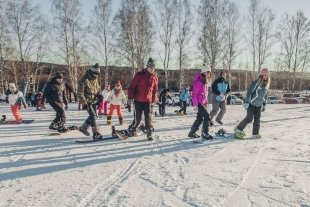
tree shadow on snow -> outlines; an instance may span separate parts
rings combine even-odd
[[[62,171],[77,168],[86,167],[98,164],[102,164],[121,160],[125,160],[139,158],[147,156],[153,156],[168,153],[177,153],[183,151],[223,144],[227,142],[236,141],[232,138],[227,138],[219,139],[201,144],[197,144],[193,143],[193,139],[185,138],[187,139],[178,139],[155,142],[150,142],[146,141],[141,144],[140,142],[134,143],[125,143],[117,140],[110,143],[100,141],[101,145],[108,146],[108,144],[117,146],[110,149],[97,150],[100,145],[96,144],[96,150],[91,151],[74,153],[74,149],[90,147],[92,145],[84,145],[76,144],[72,145],[71,139],[67,139],[53,140],[49,139],[45,140],[38,140],[34,143],[27,142],[28,141],[15,142],[15,145],[24,146],[25,143],[33,147],[33,143],[39,145],[29,149],[22,149],[5,152],[3,154],[12,153],[23,155],[35,153],[40,148],[42,154],[53,151],[70,151],[70,154],[50,157],[43,157],[27,159],[18,159],[17,161],[13,162],[0,163],[0,168],[6,169],[25,166],[30,167],[29,169],[16,170],[2,173],[1,176],[0,181],[27,177]],[[44,166],[36,167],[36,165],[41,165],[43,164],[48,166]],[[71,147],[65,147],[69,145]]]

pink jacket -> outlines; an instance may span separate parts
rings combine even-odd
[[[202,82],[201,72],[197,72],[195,75],[194,84],[193,82],[192,96],[192,100],[193,106],[198,106],[199,103],[204,106],[206,106],[208,102],[207,98],[208,96],[208,89],[207,85]]]

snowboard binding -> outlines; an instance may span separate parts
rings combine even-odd
[[[220,136],[225,137],[227,136],[227,131],[225,129],[221,128],[221,130],[220,128],[216,134]]]

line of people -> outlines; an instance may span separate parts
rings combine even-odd
[[[172,98],[168,96],[169,89],[162,90],[157,101],[158,85],[158,78],[155,72],[155,65],[153,58],[149,58],[146,68],[136,73],[130,83],[128,90],[128,101],[122,89],[120,81],[116,82],[113,90],[110,90],[110,85],[106,85],[105,90],[100,93],[99,79],[100,69],[98,63],[88,69],[78,83],[78,90],[77,95],[80,104],[85,105],[89,116],[78,130],[87,136],[90,136],[88,129],[92,128],[93,139],[103,139],[96,122],[98,108],[99,114],[107,115],[107,124],[111,124],[111,120],[115,108],[116,109],[120,124],[123,124],[123,117],[120,105],[124,104],[128,109],[133,103],[134,111],[134,116],[133,121],[128,128],[130,132],[135,133],[142,121],[142,114],[144,114],[145,128],[149,141],[154,138],[152,122],[152,112],[154,104],[158,102],[159,106],[160,115],[165,117],[165,108],[166,98]],[[197,114],[196,118],[190,129],[188,136],[194,138],[201,137],[206,140],[213,139],[209,132],[209,128],[214,124],[213,117],[218,124],[223,124],[222,120],[226,111],[226,98],[230,91],[230,86],[226,79],[226,72],[221,70],[218,78],[212,83],[211,72],[210,67],[204,64],[199,72],[195,74],[192,90],[192,104]],[[244,105],[247,112],[246,116],[235,129],[235,137],[242,138],[245,136],[244,129],[246,125],[254,120],[252,134],[260,139],[260,120],[261,112],[265,109],[267,93],[270,83],[269,72],[267,68],[262,69],[258,79],[252,82],[248,90]],[[62,133],[67,132],[65,111],[68,107],[68,102],[62,74],[57,72],[52,79],[48,83],[43,94],[42,103],[46,100],[56,112],[56,117],[50,124],[49,129],[57,130]],[[21,92],[17,90],[15,84],[10,84],[7,94],[11,105],[12,112],[18,122],[23,121],[19,112],[22,104],[26,109],[26,103]],[[180,93],[181,109],[177,112],[186,114],[187,102],[189,95],[188,87],[184,87]],[[208,114],[208,92],[212,87],[212,111]],[[202,129],[201,134],[196,133],[202,123]],[[110,104],[110,109],[108,114],[107,105],[108,101]]]

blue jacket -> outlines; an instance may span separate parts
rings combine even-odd
[[[264,106],[266,105],[266,101],[267,97],[268,89],[258,85],[257,82],[257,80],[256,80],[252,82],[247,92],[247,96],[246,97],[245,102],[250,104],[256,107],[261,107],[262,105]]]
[[[180,101],[187,101],[189,99],[189,95],[190,95],[188,90],[184,89],[180,92]]]
[[[220,94],[227,95],[231,90],[229,84],[223,77],[220,77],[218,78],[213,82],[212,87],[212,92],[215,94],[217,102],[218,101],[223,101],[225,100],[225,96],[220,96]]]

